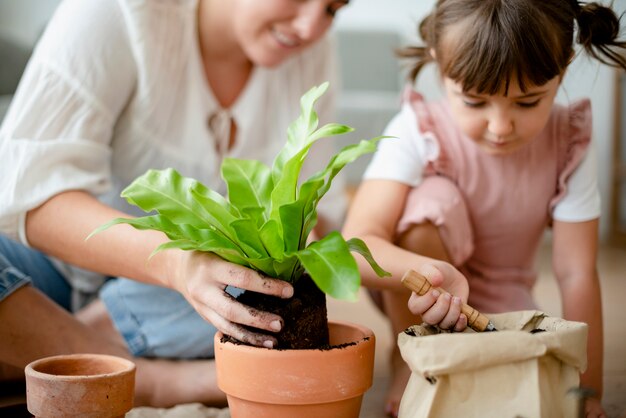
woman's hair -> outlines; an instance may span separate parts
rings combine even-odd
[[[398,52],[401,57],[415,59],[408,77],[414,80],[425,64],[436,60],[442,74],[460,83],[465,91],[475,90],[479,93],[495,94],[503,87],[507,93],[511,79],[515,78],[523,92],[530,85],[542,85],[557,76],[562,75],[574,56],[574,36],[576,23],[578,29],[576,41],[593,57],[606,64],[626,69],[626,58],[615,49],[626,47],[626,43],[617,39],[620,34],[620,21],[612,9],[596,3],[585,4],[575,0],[438,0],[435,9],[420,24],[419,31],[424,43],[424,47],[408,47]]]

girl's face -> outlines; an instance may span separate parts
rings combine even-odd
[[[494,95],[480,94],[470,91],[464,92],[460,84],[444,76],[444,89],[451,105],[451,109],[458,125],[462,131],[487,153],[498,155],[502,155],[511,153],[533,140],[543,129],[548,121],[553,103],[562,77],[556,77],[541,86],[531,86],[523,93],[517,82],[511,79],[507,96],[502,92]]]
[[[276,66],[289,57],[301,51],[316,42],[324,35],[331,25],[336,12],[350,1],[348,0],[220,0],[224,1],[238,1],[235,9],[234,26],[235,36],[244,53],[253,64],[270,67]]]

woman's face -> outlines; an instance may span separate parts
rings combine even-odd
[[[464,93],[462,86],[449,78],[444,77],[444,87],[451,106],[451,110],[458,125],[463,132],[487,153],[498,155],[508,154],[520,148],[534,139],[544,128],[550,116],[552,106],[562,77],[556,77],[541,86],[530,86],[526,91],[522,91],[517,83],[512,79],[507,94],[503,92],[494,95],[482,94],[470,91]]]
[[[235,14],[233,19],[235,36],[245,55],[256,65],[271,67],[278,65],[287,58],[305,49],[317,41],[324,35],[331,25],[336,12],[350,1],[348,0],[221,0],[225,1],[236,1]]]

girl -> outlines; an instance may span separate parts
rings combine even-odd
[[[376,257],[398,280],[407,269],[420,269],[437,286],[444,286],[454,297],[432,292],[420,297],[412,294],[407,310],[398,308],[407,297],[398,284],[382,292],[382,306],[389,313],[395,333],[414,321],[411,312],[429,323],[459,331],[465,328],[467,319],[460,313],[460,304],[469,296],[469,303],[485,313],[537,308],[530,293],[537,277],[533,262],[545,228],[553,228],[553,269],[559,285],[565,319],[585,322],[589,325],[588,366],[580,384],[595,389],[596,396],[587,403],[587,417],[601,417],[603,339],[600,290],[596,269],[599,208],[595,157],[590,143],[591,113],[588,99],[564,107],[553,103],[566,69],[574,57],[573,41],[577,25],[577,40],[590,55],[609,65],[626,68],[626,60],[615,50],[626,45],[616,40],[621,28],[613,10],[595,3],[583,4],[573,0],[439,0],[431,14],[419,25],[425,47],[408,49],[402,54],[417,60],[410,75],[414,79],[425,64],[434,61],[440,70],[445,97],[440,103],[426,103],[418,93],[407,89],[403,109],[390,123],[385,134],[397,137],[382,143],[367,171],[348,216],[344,235],[364,237]],[[432,263],[423,256],[447,261],[458,267],[468,280],[452,274],[441,275],[441,269],[449,272],[449,265]],[[381,282],[362,263],[365,284],[372,287]],[[397,398],[409,372],[404,369],[396,373]]]
[[[285,282],[261,277],[254,272],[212,256],[180,251],[166,251],[146,262],[150,253],[166,239],[161,234],[117,227],[84,242],[89,233],[110,219],[134,213],[119,196],[121,190],[146,169],[173,167],[215,189],[224,190],[218,171],[223,157],[254,158],[269,164],[284,142],[287,126],[299,113],[299,97],[312,86],[334,78],[333,52],[325,35],[337,13],[349,0],[102,0],[96,1],[66,0],[61,3],[33,55],[0,132],[0,233],[0,342],[0,362],[22,368],[35,358],[68,352],[107,352],[119,355],[170,358],[211,358],[216,329],[253,344],[271,346],[276,342],[271,333],[281,328],[282,319],[270,313],[253,311],[235,301],[224,289],[229,285],[284,297],[292,295],[292,288]],[[168,406],[185,402],[223,403],[225,398],[216,385],[212,362],[178,362],[137,358],[137,404]],[[107,276],[135,279],[110,281],[102,295],[106,306],[98,302],[79,314],[96,329],[85,328],[34,288],[38,288],[68,311],[80,308],[97,290]],[[343,208],[341,185],[335,190],[322,214],[326,226],[338,225]],[[306,170],[309,174],[321,168],[333,153],[333,144],[328,142],[314,150],[319,159]],[[327,120],[333,107],[331,101],[322,104],[320,119]],[[264,333],[251,333],[244,325],[262,329]]]

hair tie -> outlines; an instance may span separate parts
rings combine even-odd
[[[613,43],[619,36],[620,28],[619,21],[615,16],[612,10],[595,3],[591,3],[585,7],[581,7],[577,18],[579,30],[578,42],[583,45],[605,45]]]

